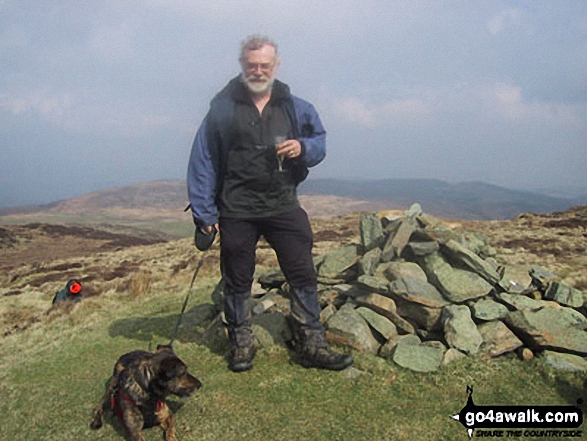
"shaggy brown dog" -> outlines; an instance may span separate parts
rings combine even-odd
[[[99,429],[102,425],[102,418],[105,407],[109,405],[119,419],[132,440],[144,441],[141,429],[160,425],[165,432],[166,441],[176,441],[174,418],[165,401],[167,396],[171,394],[182,397],[187,397],[202,386],[201,382],[189,373],[184,362],[180,360],[169,345],[159,345],[155,353],[144,351],[135,351],[122,355],[115,364],[114,371],[103,397],[94,411],[94,417],[90,426],[94,429]]]

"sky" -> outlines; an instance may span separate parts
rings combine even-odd
[[[451,182],[480,181],[510,188],[587,187],[587,3],[583,0],[440,0],[294,0],[290,1],[238,0],[0,0],[0,206],[46,203],[105,188],[161,179],[185,179],[190,149],[196,131],[214,95],[239,72],[240,41],[250,34],[270,35],[278,44],[282,62],[277,77],[291,86],[292,93],[315,104],[327,131],[327,158],[309,174],[315,178],[434,178]]]

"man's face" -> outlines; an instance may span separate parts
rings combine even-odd
[[[243,79],[250,92],[254,94],[263,94],[269,91],[272,87],[277,69],[277,62],[274,48],[269,45],[265,45],[258,49],[246,51],[244,58],[241,62],[243,75]]]

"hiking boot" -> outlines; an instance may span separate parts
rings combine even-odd
[[[253,367],[253,361],[256,351],[252,345],[243,347],[233,346],[231,350],[229,361],[229,369],[235,372],[243,372],[249,370]]]
[[[234,372],[241,372],[249,370],[253,367],[253,361],[256,352],[253,345],[252,332],[250,321],[247,321],[245,324],[235,327],[228,325],[228,331],[231,348],[229,358],[229,368]]]
[[[304,332],[300,333],[302,337],[296,346],[299,347],[300,363],[304,368],[318,368],[336,371],[345,369],[353,364],[353,357],[349,354],[340,353],[330,349],[322,331],[315,331],[310,333]]]

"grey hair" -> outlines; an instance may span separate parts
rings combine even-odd
[[[257,50],[266,45],[273,47],[275,52],[275,56],[276,62],[279,62],[278,49],[278,45],[270,37],[262,35],[255,34],[247,37],[241,42],[241,50],[239,60],[241,63],[245,58],[245,52],[252,50]]]

